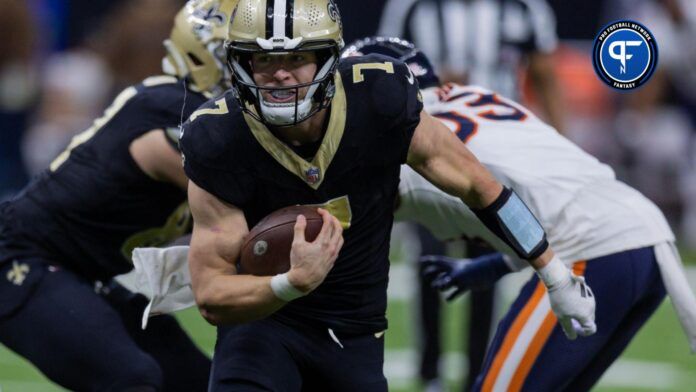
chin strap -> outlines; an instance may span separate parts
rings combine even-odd
[[[270,124],[278,126],[287,126],[301,121],[305,119],[307,115],[311,110],[311,99],[306,98],[296,105],[289,106],[270,106],[262,97],[258,99],[261,110],[260,115]],[[297,115],[298,120],[294,121]]]

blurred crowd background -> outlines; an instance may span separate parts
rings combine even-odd
[[[491,5],[501,8],[509,0],[336,0],[343,16],[345,41],[375,34],[399,35],[413,40],[433,59],[440,74],[449,81],[480,83],[520,100],[580,146],[614,168],[620,178],[653,199],[667,215],[683,246],[696,248],[696,10],[692,0],[517,0],[534,26],[531,40],[518,43],[516,52],[503,50],[510,41],[530,33],[522,14],[507,13],[504,23],[484,17]],[[66,146],[72,136],[88,127],[121,88],[161,72],[162,40],[168,35],[174,15],[184,0],[0,0],[0,173],[0,200],[13,196]],[[600,82],[592,68],[591,51],[594,36],[607,22],[629,18],[647,25],[656,38],[659,50],[658,69],[649,84],[631,92],[617,92]],[[502,84],[505,78],[494,75],[489,81],[478,73],[504,65],[515,75],[513,83]],[[490,37],[498,37],[501,49],[486,58]],[[472,61],[469,46],[482,48],[481,60]]]

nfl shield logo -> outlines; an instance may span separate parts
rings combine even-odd
[[[309,169],[305,171],[305,176],[306,182],[313,185],[314,184],[318,182],[320,178],[320,172],[319,168],[314,167],[310,167]]]

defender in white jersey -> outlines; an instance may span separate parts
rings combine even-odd
[[[520,105],[481,87],[450,85],[422,90],[426,110],[447,124],[502,184],[514,188],[547,230],[548,240],[564,261],[572,262],[575,274],[584,274],[597,299],[597,334],[581,342],[568,341],[564,338],[550,309],[546,292],[535,276],[529,281],[499,326],[474,390],[587,390],[594,384],[662,301],[666,286],[692,345],[696,349],[696,303],[683,274],[674,243],[674,236],[660,210],[640,193],[616,179],[613,170],[583,151]],[[513,251],[498,239],[476,219],[475,215],[454,198],[430,184],[407,166],[402,166],[399,190],[400,204],[394,216],[399,219],[415,220],[430,229],[438,239],[482,238],[502,252],[514,256]],[[457,275],[457,267],[444,260],[439,264],[440,282],[448,282],[447,286],[471,283],[470,276]],[[523,263],[512,263],[511,270],[524,267]]]
[[[535,213],[543,227],[547,227],[549,240],[564,260],[585,260],[622,251],[675,240],[663,215],[655,205],[637,191],[616,179],[613,170],[582,150],[520,105],[481,87],[449,84],[439,88],[422,90],[426,110],[449,126],[477,157],[502,183],[515,189],[519,195]],[[482,238],[499,249],[513,253],[483,226],[467,208],[457,205],[457,199],[439,190],[408,167],[402,167],[400,188],[401,204],[396,216],[406,215],[429,227],[439,239],[459,238],[463,235]]]

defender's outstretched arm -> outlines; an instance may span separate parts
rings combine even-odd
[[[415,131],[410,144],[407,163],[426,179],[444,191],[462,199],[488,228],[510,246],[522,258],[528,260],[548,289],[551,306],[567,336],[573,340],[578,334],[591,335],[597,330],[594,321],[595,304],[594,297],[582,278],[574,275],[553,252],[547,242],[545,232],[527,206],[511,189],[503,187],[466,147],[444,124],[422,111],[420,122]]]

